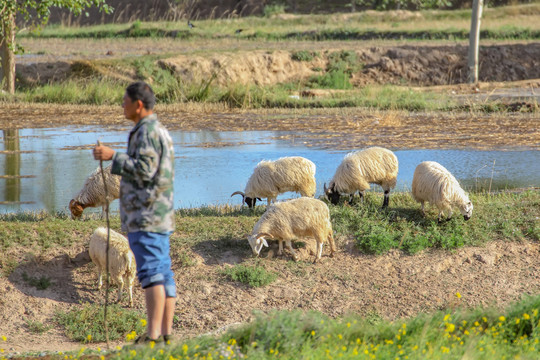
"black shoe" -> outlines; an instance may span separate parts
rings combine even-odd
[[[156,339],[153,339],[149,337],[147,333],[144,333],[135,339],[134,344],[149,344],[152,342],[157,343],[155,344],[163,342],[163,338],[161,336]]]

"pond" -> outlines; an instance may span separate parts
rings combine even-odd
[[[199,131],[195,132],[171,131],[175,147],[175,208],[197,207],[203,205],[240,204],[241,196],[229,197],[234,191],[243,190],[247,180],[258,162],[264,159],[275,159],[285,156],[304,156],[316,164],[317,196],[323,194],[323,184],[330,181],[335,170],[347,151],[308,147],[303,141],[299,142],[289,133],[276,131],[234,132]],[[99,140],[124,152],[129,128],[73,127],[63,128],[4,130],[0,155],[0,212],[29,211],[46,210],[50,212],[68,211],[68,203],[81,188],[87,176],[100,165],[91,155],[92,144]],[[409,191],[415,167],[422,161],[431,160],[439,162],[453,173],[467,190],[499,189],[534,186],[540,186],[540,151],[420,150],[392,149],[398,157],[399,169],[397,191]],[[292,193],[279,195],[278,200],[299,196]],[[118,200],[110,204],[113,211],[118,210]],[[372,184],[372,191],[380,191],[380,187]]]

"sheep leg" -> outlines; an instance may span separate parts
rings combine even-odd
[[[98,271],[98,289],[99,291],[102,287],[102,272],[100,267],[98,266],[97,265]]]
[[[121,301],[123,288],[124,286],[124,281],[122,277],[118,277],[117,281],[118,281],[119,286],[117,302],[120,303]]]
[[[421,213],[424,217],[425,215],[425,210],[424,206],[425,204],[423,200],[421,203]]]
[[[133,307],[133,281],[130,281],[128,278],[127,280],[129,295],[129,307]]]
[[[316,263],[320,260],[322,256],[323,245],[322,238],[321,240],[318,236],[316,239],[317,243],[317,251],[315,261],[314,259],[314,264]]]
[[[384,198],[382,208],[387,208],[389,204],[389,190],[385,190],[384,193]]]
[[[292,249],[292,245],[291,240],[286,240],[286,245],[288,249],[289,249],[292,254],[294,260],[297,261],[298,261],[298,258],[293,248]]]
[[[283,253],[283,242],[280,238],[278,241],[279,247],[278,252],[278,256],[279,255],[281,256]]]
[[[328,240],[330,244],[330,251],[331,249],[330,257],[334,257],[334,253],[336,252],[335,243],[333,236],[334,235],[330,232],[328,236]]]

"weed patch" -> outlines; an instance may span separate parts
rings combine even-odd
[[[23,280],[29,285],[34,287],[39,290],[44,290],[48,288],[51,284],[51,280],[48,277],[44,276],[37,278],[30,276],[25,272],[23,272],[22,275]]]
[[[223,270],[223,274],[230,278],[231,280],[240,282],[248,285],[252,287],[260,287],[265,286],[273,282],[277,278],[277,274],[269,272],[262,267],[257,265],[253,266],[245,265],[242,264]]]
[[[66,312],[58,312],[55,317],[57,322],[64,327],[67,337],[73,340],[85,343],[94,342],[101,342],[105,341],[104,321],[104,310],[102,305],[85,303],[81,307],[70,310]],[[142,319],[143,315],[137,311],[124,309],[119,304],[113,304],[108,306],[108,321],[109,339],[114,341],[125,337],[129,333],[134,331],[139,334],[143,332],[144,328]]]

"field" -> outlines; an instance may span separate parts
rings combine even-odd
[[[150,349],[107,355],[98,319],[105,292],[97,292],[95,268],[87,254],[88,237],[103,221],[90,216],[74,222],[66,214],[26,213],[0,215],[0,357],[34,358],[40,355],[57,359],[107,356],[121,358],[268,358],[485,358],[535,358],[539,348],[538,310],[540,282],[535,271],[540,265],[540,191],[533,188],[495,193],[473,193],[474,215],[467,223],[459,216],[439,226],[434,209],[424,219],[409,193],[391,194],[389,211],[380,210],[381,194],[369,192],[365,204],[330,206],[339,253],[330,259],[326,246],[321,264],[312,264],[314,243],[309,238],[295,242],[301,261],[293,262],[288,252],[277,257],[277,242],[254,259],[245,237],[265,209],[248,210],[235,207],[177,209],[177,228],[170,243],[179,293],[174,329],[179,341],[169,350]],[[2,110],[0,128],[63,127],[71,125],[121,126],[130,129],[119,106],[125,84],[138,79],[152,83],[159,99],[157,113],[168,128],[193,131],[287,130],[297,134],[294,138],[316,148],[351,149],[377,145],[395,148],[506,150],[525,149],[540,150],[539,85],[540,74],[539,3],[488,9],[484,16],[479,85],[466,84],[466,38],[470,11],[368,12],[324,16],[279,14],[269,18],[248,18],[198,21],[192,32],[182,23],[140,23],[68,28],[51,26],[38,33],[22,33],[19,40],[26,53],[18,57],[18,87],[16,96],[0,95]],[[143,331],[144,293],[136,287],[134,310],[126,307],[127,300],[111,309],[117,336],[111,343],[112,348],[124,345],[133,332]],[[119,230],[119,217],[112,217],[112,229]]]

